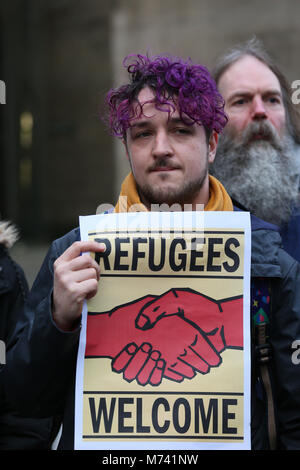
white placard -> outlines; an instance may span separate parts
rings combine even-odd
[[[106,252],[94,258],[100,263],[101,276],[97,295],[84,304],[82,326],[77,364],[75,412],[75,449],[162,449],[166,450],[229,449],[250,449],[250,290],[251,237],[250,214],[245,212],[157,213],[144,212],[140,213],[104,214],[80,218],[81,240],[95,239],[106,245]]]

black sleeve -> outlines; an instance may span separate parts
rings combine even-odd
[[[74,237],[69,237],[62,243],[57,241],[52,244],[33,286],[26,304],[23,317],[19,322],[13,341],[7,352],[7,362],[0,374],[0,379],[3,383],[5,393],[11,402],[12,406],[25,416],[36,417],[45,417],[63,412],[66,395],[75,373],[78,344],[80,328],[72,332],[64,332],[58,329],[52,319],[51,307],[53,283],[53,264],[55,260],[71,242],[75,241]]]
[[[300,340],[300,265],[289,257],[286,253],[281,252],[281,263],[285,272],[284,278],[276,280],[273,296],[270,333],[270,338],[272,346],[275,384],[275,393],[278,423],[278,435],[280,448],[291,450],[300,448],[300,361],[296,361],[295,350],[293,347],[295,340]]]

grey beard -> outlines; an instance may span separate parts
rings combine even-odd
[[[221,136],[215,160],[210,172],[221,181],[233,199],[239,202],[253,214],[264,220],[280,226],[287,222],[290,218],[293,206],[299,202],[299,166],[297,162],[293,139],[288,135],[283,139],[279,139],[274,129],[267,124],[256,123],[238,139],[233,139],[229,132]],[[266,136],[267,140],[252,141],[250,137],[256,134],[261,127]]]

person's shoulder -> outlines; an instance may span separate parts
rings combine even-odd
[[[254,215],[253,213],[238,202],[234,200],[233,201],[234,212],[250,212],[251,228],[252,232],[260,230],[268,230],[270,231],[279,233],[279,227],[276,225],[266,221]]]
[[[18,239],[19,235],[16,226],[9,221],[5,221],[1,220],[0,223],[0,291],[4,292],[13,290],[16,291],[21,288],[22,292],[27,295],[28,289],[28,285],[24,271],[20,264],[16,262],[10,253],[10,250]]]
[[[55,249],[57,251],[58,255],[62,254],[65,250],[75,242],[80,240],[80,228],[76,227],[54,241],[52,245]]]
[[[282,278],[284,275],[284,270],[282,265],[284,261],[288,261],[282,249],[282,242],[278,226],[261,219],[253,214],[238,203],[234,202],[234,210],[250,212],[251,232],[251,272],[253,277],[273,277]]]
[[[256,217],[251,214],[252,240],[252,260],[258,261],[268,267],[267,271],[271,277],[286,278],[290,276],[293,271],[299,270],[300,266],[296,259],[294,258],[284,249],[279,227]]]

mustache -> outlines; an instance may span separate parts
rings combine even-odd
[[[265,140],[276,149],[282,150],[283,146],[282,145],[282,141],[273,125],[268,121],[259,121],[255,122],[251,122],[244,131],[241,136],[236,142],[242,146],[246,146],[250,145],[254,142],[260,142],[255,138],[260,135],[260,140]]]
[[[169,158],[162,157],[157,160],[151,165],[149,166],[148,171],[149,172],[155,171],[161,168],[180,169],[181,167],[180,165],[172,163]]]

